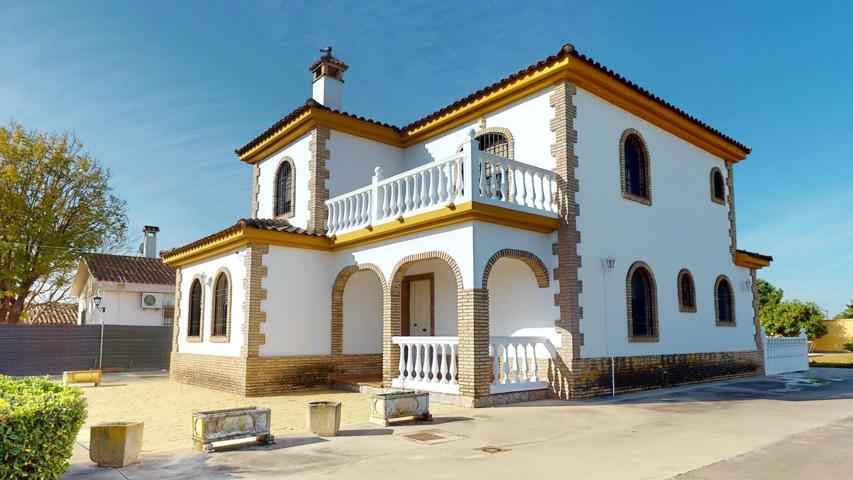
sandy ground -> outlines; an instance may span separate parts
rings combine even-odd
[[[78,437],[78,442],[88,449],[89,437],[89,426],[103,422],[140,420],[144,422],[143,454],[191,447],[191,413],[195,411],[250,406],[262,406],[271,408],[272,434],[277,435],[305,431],[305,406],[308,402],[322,400],[342,402],[341,426],[366,423],[369,413],[369,395],[329,390],[313,390],[278,396],[257,397],[247,398],[236,395],[169,381],[167,373],[155,372],[136,374],[106,374],[100,387],[82,386],[88,402],[88,415],[87,420]],[[454,406],[431,404],[432,413],[443,413],[461,409]]]

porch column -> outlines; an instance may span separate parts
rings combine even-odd
[[[399,365],[400,351],[397,345],[392,344],[392,337],[400,335],[401,300],[400,295],[401,286],[399,284],[395,286],[393,285],[383,291],[383,306],[382,353],[382,377],[384,386],[390,387],[393,380],[399,376]]]
[[[459,339],[458,356],[458,380],[460,388],[460,395],[476,399],[482,397],[488,396],[490,392],[491,374],[491,368],[489,354],[489,302],[488,289],[482,288],[475,288],[461,290],[458,295],[458,335]]]

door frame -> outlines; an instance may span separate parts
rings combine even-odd
[[[401,336],[411,336],[410,329],[410,281],[426,280],[430,280],[430,317],[429,332],[427,336],[435,336],[435,283],[434,272],[429,273],[419,274],[404,276],[402,281],[401,290],[401,306],[400,327]]]

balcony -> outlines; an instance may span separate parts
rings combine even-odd
[[[470,202],[482,203],[528,213],[556,218],[558,214],[555,194],[557,189],[555,172],[499,156],[480,151],[477,140],[471,138],[463,144],[462,150],[457,154],[445,159],[432,162],[385,179],[380,168],[376,167],[371,185],[338,196],[327,201],[327,235],[334,236],[401,220],[420,214]]]

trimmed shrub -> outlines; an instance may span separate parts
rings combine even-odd
[[[32,479],[58,479],[68,467],[73,445],[86,417],[86,402],[81,389],[65,387],[44,378],[33,377],[20,379],[0,376],[0,478],[5,479],[27,478]]]
[[[853,352],[853,342],[850,342],[843,344],[843,348],[848,351]]]

